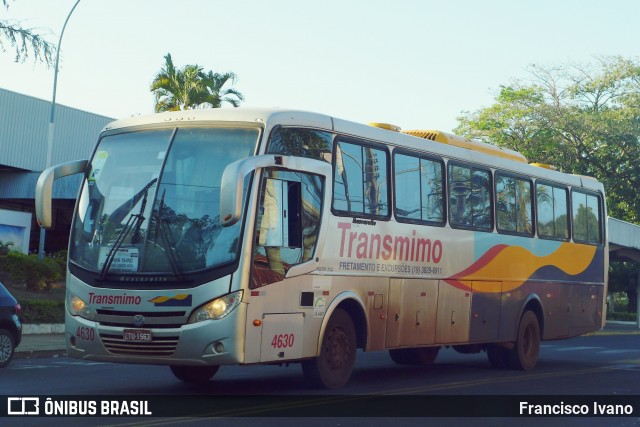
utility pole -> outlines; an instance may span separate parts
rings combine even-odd
[[[50,110],[50,115],[48,131],[47,148],[47,152],[45,168],[46,169],[50,167],[52,162],[55,114],[57,83],[57,79],[59,67],[59,61],[62,39],[67,24],[73,12],[80,1],[81,0],[77,0],[66,17],[60,34],[56,52],[56,56],[54,72],[53,92]],[[46,230],[43,228],[40,229],[39,252],[39,258],[41,261],[44,257],[44,248],[46,236]]]

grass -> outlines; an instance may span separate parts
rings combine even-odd
[[[26,289],[26,286],[22,285],[11,285],[5,284],[5,286],[9,291],[19,302],[23,300],[50,300],[64,302],[65,298],[66,290],[64,283],[60,283],[53,286],[49,292],[41,291],[31,291]]]

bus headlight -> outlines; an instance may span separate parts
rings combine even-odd
[[[81,298],[76,295],[71,291],[67,290],[66,295],[66,306],[69,313],[74,316],[79,316],[89,320],[94,320],[96,314],[94,310],[90,308],[88,304]]]
[[[215,299],[201,306],[194,310],[187,323],[195,323],[207,320],[215,320],[220,319],[226,316],[238,306],[242,300],[243,292],[244,291],[240,290]]]

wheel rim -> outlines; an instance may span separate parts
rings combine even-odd
[[[12,343],[9,337],[5,335],[0,335],[0,362],[4,362],[8,360],[11,356],[12,352]]]

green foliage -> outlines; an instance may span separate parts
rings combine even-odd
[[[64,301],[59,301],[44,299],[24,299],[19,301],[23,311],[23,317],[22,322],[26,324],[55,323],[64,323]]]
[[[14,246],[14,242],[10,241],[6,242],[0,241],[0,255],[6,255],[9,253],[11,245],[12,246]]]
[[[640,223],[640,198],[636,197],[636,190],[640,185],[640,119],[640,61],[618,57],[605,57],[588,66],[572,65],[546,68],[534,65],[528,68],[532,78],[529,82],[517,81],[501,87],[493,105],[459,117],[459,124],[456,133],[519,151],[531,161],[552,164],[564,172],[592,176],[603,182],[607,190],[607,199],[610,215],[633,223]]]
[[[41,61],[48,65],[52,65],[53,61],[53,55],[56,49],[55,45],[47,41],[42,35],[37,33],[34,29],[22,28],[19,22],[4,20],[0,20],[0,51],[5,52],[7,43],[11,48],[15,49],[15,62],[24,62],[31,53],[36,61]],[[9,7],[7,0],[1,0],[5,10]]]
[[[27,255],[14,251],[10,251],[6,256],[0,256],[0,270],[6,273],[10,281],[16,284],[25,284],[28,291],[50,291],[54,283],[64,278],[64,263],[61,264],[59,260],[47,257],[40,261],[37,255]]]
[[[207,107],[214,108],[219,108],[223,102],[227,102],[236,108],[244,98],[240,92],[233,88],[224,88],[229,82],[234,83],[237,78],[233,72],[222,73],[204,72],[202,67],[195,65],[186,65],[181,69],[177,69],[173,63],[171,55],[167,54],[165,58],[165,65],[155,77],[149,89],[155,94],[155,112],[184,110]]]
[[[607,320],[616,321],[633,321],[633,322],[637,321],[637,314],[635,313],[619,312],[609,312],[611,313],[607,313]]]
[[[637,263],[629,262],[614,262],[610,264],[609,271],[609,294],[613,296],[617,293],[623,293],[626,295],[635,292],[636,288],[637,272],[640,267]]]

